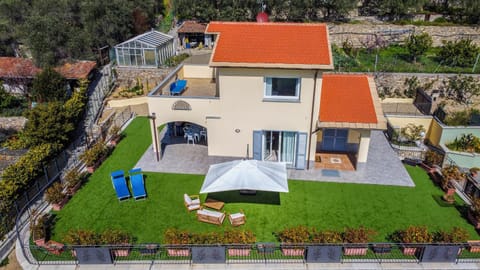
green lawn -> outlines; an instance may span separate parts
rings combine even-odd
[[[257,236],[257,241],[274,241],[275,237],[272,233],[286,227],[300,224],[321,229],[336,229],[341,230],[346,226],[367,226],[379,231],[376,241],[385,241],[386,236],[396,230],[404,228],[410,224],[427,225],[431,230],[448,229],[455,225],[468,229],[472,239],[480,239],[473,228],[461,215],[459,210],[462,206],[459,199],[456,206],[446,206],[438,200],[442,194],[441,190],[434,186],[422,169],[407,166],[407,169],[415,182],[416,188],[372,185],[329,183],[293,180],[289,182],[290,193],[276,193],[260,192],[255,196],[241,196],[236,192],[213,194],[226,202],[224,210],[229,213],[243,209],[247,216],[247,223],[242,228],[252,230]],[[136,118],[125,131],[126,137],[121,141],[109,159],[94,173],[83,187],[57,216],[58,220],[53,233],[53,239],[60,241],[65,232],[73,228],[92,229],[100,232],[107,228],[117,228],[132,232],[137,239],[137,243],[154,242],[162,242],[164,229],[173,227],[194,232],[219,231],[232,228],[227,220],[220,226],[198,222],[194,212],[188,213],[183,204],[183,193],[198,194],[205,176],[161,173],[146,173],[145,183],[148,194],[147,200],[118,202],[110,180],[109,173],[114,170],[122,169],[126,171],[134,166],[151,142],[148,118]]]

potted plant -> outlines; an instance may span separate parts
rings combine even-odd
[[[120,134],[121,129],[119,126],[115,125],[109,130],[110,140],[110,145],[115,146],[116,146],[121,139],[122,137],[121,132]]]
[[[311,241],[312,243],[321,244],[342,243],[343,241],[342,234],[339,232],[331,230],[318,231],[314,229],[313,229],[311,233]]]
[[[179,247],[177,246],[191,244],[191,234],[186,231],[181,231],[177,229],[167,229],[164,234],[164,240],[167,245],[172,245],[167,248],[167,252],[169,256],[190,256],[190,249],[185,247]]]
[[[67,195],[71,195],[75,194],[78,189],[79,189],[83,182],[86,178],[86,173],[84,172],[80,172],[77,168],[73,168],[66,173],[63,178],[65,182],[65,186],[67,190]]]
[[[308,243],[310,240],[310,233],[307,227],[301,225],[291,228],[287,228],[277,233],[277,239],[281,242],[281,246],[282,254],[286,256],[303,256],[305,251],[305,247],[298,245]]]
[[[64,188],[62,184],[58,182],[55,182],[52,186],[47,189],[45,193],[45,200],[51,204],[52,204],[52,210],[57,211],[61,210],[68,200],[68,196],[64,193],[63,192]]]
[[[48,234],[48,232],[50,224],[51,215],[49,214],[43,214],[38,217],[37,220],[32,220],[30,224],[30,229],[32,234],[32,238],[36,245],[41,247],[45,246]]]
[[[442,169],[442,173],[443,177],[442,182],[442,187],[445,192],[444,196],[443,194],[443,198],[446,202],[452,203],[455,201],[454,196],[456,190],[454,185],[452,181],[456,181],[460,183],[465,180],[465,176],[460,170],[457,166],[451,165]]]
[[[361,226],[357,228],[351,228],[347,227],[343,233],[343,242],[353,244],[351,245],[346,245],[344,249],[344,255],[366,255],[368,250],[367,243],[372,241],[374,236],[376,235],[376,231]]]
[[[228,248],[228,256],[249,256],[251,251],[252,245],[256,242],[256,238],[253,232],[244,230],[228,230],[224,232],[223,242],[227,244],[232,244],[232,246]]]
[[[407,229],[398,231],[394,235],[393,240],[397,242],[403,243],[402,250],[404,255],[411,255],[411,256],[415,255],[419,247],[414,244],[419,243],[430,243],[433,239],[432,234],[428,230],[427,226],[416,226],[411,225]],[[414,245],[408,245],[412,243]]]
[[[467,212],[467,217],[469,221],[473,224],[475,229],[480,229],[480,198],[474,198],[470,207]]]
[[[93,173],[95,169],[99,166],[103,158],[107,155],[108,151],[108,149],[104,143],[105,142],[98,142],[95,144],[80,155],[80,159],[84,162],[87,167],[87,171],[90,173]]]
[[[476,178],[478,174],[478,173],[480,170],[480,168],[476,167],[473,167],[469,169],[470,175],[474,178]]]
[[[105,231],[100,235],[100,243],[107,245],[115,246],[112,253],[116,256],[124,257],[130,255],[130,245],[133,239],[133,237],[129,233],[119,230],[109,229]],[[116,248],[120,245],[121,247]]]
[[[75,245],[79,246],[84,245],[98,245],[99,242],[99,238],[98,234],[91,230],[88,230],[78,229],[76,230],[69,230],[65,236],[63,238],[63,242],[70,245]],[[72,255],[76,257],[76,253],[75,249],[72,249]]]

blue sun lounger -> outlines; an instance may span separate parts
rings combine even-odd
[[[187,80],[178,80],[170,84],[170,94],[173,95],[178,95],[182,93],[186,88],[187,82]]]
[[[139,199],[144,198],[147,196],[146,194],[144,182],[143,175],[141,172],[141,168],[135,168],[129,171],[130,177],[130,182],[133,194],[133,196],[135,200]]]
[[[126,199],[130,197],[130,195],[126,181],[124,176],[124,172],[122,170],[118,170],[111,173],[111,176],[112,184],[116,192],[117,196],[117,197],[120,201]]]

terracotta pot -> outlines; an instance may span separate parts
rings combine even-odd
[[[61,202],[52,204],[52,210],[56,211],[60,211],[68,201],[69,199],[67,195]]]
[[[303,248],[282,248],[281,251],[282,251],[282,255],[287,256],[303,256],[305,251],[305,249]]]
[[[251,251],[251,249],[249,248],[231,248],[233,249],[228,249],[228,255],[231,256],[249,256]]]
[[[417,247],[404,247],[403,246],[402,251],[404,255],[413,256],[415,255],[417,251]]]
[[[44,247],[46,242],[45,239],[46,238],[42,238],[34,240],[35,244],[40,247]]]
[[[367,254],[368,248],[366,247],[345,247],[344,250],[344,255],[351,256],[363,256]]]
[[[124,257],[129,256],[130,251],[131,250],[127,248],[125,249],[117,249],[113,250],[113,252],[114,256],[119,257]]]
[[[480,253],[480,241],[478,240],[471,240],[466,242],[470,245],[468,245],[468,251],[472,253]]]
[[[88,166],[86,167],[88,172],[88,173],[92,174],[95,170],[96,169],[95,166]]]
[[[169,256],[180,256],[185,257],[190,256],[190,250],[188,249],[167,249],[167,252]]]

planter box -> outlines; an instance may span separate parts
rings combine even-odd
[[[52,204],[52,210],[56,211],[60,211],[68,201],[69,199],[67,195],[60,203],[56,203]]]
[[[130,253],[130,249],[128,248],[124,248],[126,249],[114,249],[113,251],[113,255],[116,257],[124,257],[129,256]]]
[[[71,196],[72,196],[78,191],[82,184],[81,180],[78,184],[71,188],[69,188],[67,194]]]
[[[186,257],[190,256],[190,249],[167,249],[167,253],[169,256],[178,257]]]
[[[44,247],[46,242],[45,239],[46,238],[40,238],[42,239],[38,239],[34,240],[35,244],[40,247]]]
[[[366,255],[368,251],[368,247],[345,247],[344,250],[344,255],[349,256],[362,256]]]
[[[251,250],[250,248],[229,248],[228,251],[228,256],[250,256]]]
[[[282,251],[282,255],[287,256],[304,256],[305,250],[305,248],[282,248],[281,251]]]
[[[372,246],[372,248],[373,252],[377,254],[388,254],[390,253],[392,248],[390,244],[376,244]]]
[[[474,253],[480,253],[480,240],[469,240],[471,241],[467,241],[468,245],[468,251]]]
[[[403,247],[402,250],[403,254],[406,255],[411,256],[415,256],[416,253],[418,248],[416,247]]]

